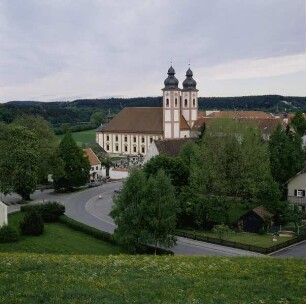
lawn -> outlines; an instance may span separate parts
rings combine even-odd
[[[113,304],[132,303],[182,303],[229,304],[260,303],[270,304],[283,303],[299,304],[306,303],[305,282],[305,261],[296,259],[254,258],[189,257],[171,256],[132,256],[122,255],[102,257],[94,256],[19,254],[6,254],[0,253],[0,303],[14,304],[19,303],[50,303],[54,304],[95,303]]]
[[[96,139],[96,134],[95,129],[93,130],[89,130],[77,132],[73,132],[72,135],[72,136],[78,145],[78,146],[82,147],[84,145],[91,144],[89,143],[94,143]],[[59,140],[61,140],[62,139],[64,135],[58,135]]]
[[[34,236],[22,236],[20,241],[16,243],[12,243],[0,244],[0,252],[17,252],[59,254],[70,254],[103,255],[116,254],[120,253],[119,247],[114,246],[106,242],[96,239],[81,232],[76,231],[60,223],[51,223],[49,224],[45,224],[45,230],[44,234],[38,237]],[[18,227],[20,219],[25,215],[21,212],[9,215],[9,224],[15,227]]]
[[[232,232],[226,235],[225,234],[224,240],[240,243],[247,245],[257,246],[265,248],[268,248],[272,246],[283,242],[288,241],[289,238],[285,237],[277,237],[277,241],[273,241],[272,239],[272,235],[264,235],[252,233],[243,232],[235,233],[237,232]],[[217,234],[211,231],[187,230],[180,229],[179,231],[181,231],[198,235],[210,237],[214,238],[218,238]]]

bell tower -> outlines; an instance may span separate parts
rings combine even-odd
[[[183,115],[190,127],[191,128],[192,128],[194,123],[197,119],[198,115],[198,91],[196,88],[196,82],[193,78],[193,73],[190,68],[189,68],[186,73],[186,78],[183,82],[183,87],[181,96],[182,100],[181,107],[181,111]]]
[[[163,121],[164,139],[180,138],[180,90],[178,87],[179,82],[175,76],[175,71],[171,65],[168,71],[168,76],[164,82],[165,87],[162,89],[163,93]]]

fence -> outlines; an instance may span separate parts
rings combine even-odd
[[[251,251],[263,254],[268,254],[278,250],[294,244],[304,240],[306,240],[306,235],[298,236],[281,243],[266,248],[264,247],[255,246],[226,240],[200,235],[193,233],[186,232],[180,231],[176,231],[176,236],[178,236],[201,241],[230,247],[235,248]]]

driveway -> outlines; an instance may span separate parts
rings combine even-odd
[[[270,255],[270,256],[279,257],[283,257],[287,258],[289,257],[298,258],[302,258],[306,259],[306,241],[304,241],[286,248],[280,250],[271,254]]]

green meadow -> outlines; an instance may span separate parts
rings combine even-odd
[[[72,229],[61,223],[45,223],[43,236],[20,236],[20,240],[15,243],[8,243],[0,244],[0,252],[5,253],[26,253],[57,254],[102,255],[116,254],[120,253],[119,247],[110,244],[101,240],[99,240],[93,237]],[[19,212],[9,216],[9,224],[18,229],[20,221],[24,215],[24,213]]]
[[[94,143],[96,134],[95,129],[93,130],[89,130],[77,132],[73,132],[72,135],[72,136],[78,145],[79,146],[81,147],[90,143]],[[58,137],[60,141],[62,139],[64,135],[59,135],[56,137]]]
[[[118,255],[102,256],[38,254],[0,253],[0,303],[50,303],[54,304],[97,303],[119,304],[124,303],[182,303],[229,304],[264,303],[268,304],[279,303],[294,303],[299,304],[306,303],[305,278],[305,260],[291,259],[278,259],[266,257],[260,258],[240,258],[164,256],[140,256]]]

